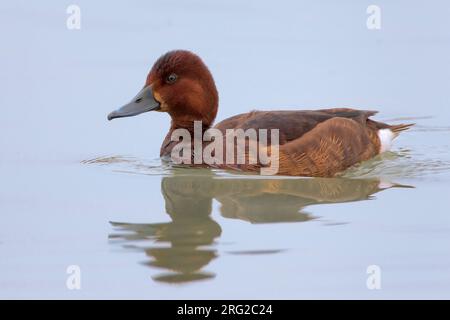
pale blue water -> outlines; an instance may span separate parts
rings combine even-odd
[[[448,199],[450,192],[450,93],[450,6],[444,1],[378,1],[382,14],[382,30],[370,31],[366,27],[368,1],[279,2],[259,1],[162,1],[120,3],[76,1],[82,12],[81,31],[68,31],[66,25],[68,3],[12,1],[0,4],[0,30],[2,45],[0,52],[0,131],[0,211],[2,222],[0,232],[0,298],[360,298],[450,298],[450,219]],[[335,179],[260,178],[207,170],[174,169],[159,162],[159,147],[169,125],[169,117],[158,112],[108,123],[105,115],[131,98],[140,89],[154,60],[165,51],[178,48],[188,49],[200,54],[213,73],[221,96],[218,120],[251,109],[309,109],[340,106],[380,110],[376,119],[417,123],[417,127],[399,137],[393,150]],[[81,290],[66,289],[66,267],[75,264],[81,267]],[[369,290],[366,285],[368,265],[381,267],[381,290]]]

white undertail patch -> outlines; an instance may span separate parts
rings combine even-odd
[[[382,153],[391,149],[392,144],[393,140],[395,137],[395,135],[393,131],[389,129],[381,129],[379,130],[378,131],[378,136],[380,140],[380,153]]]

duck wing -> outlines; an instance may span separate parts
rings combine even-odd
[[[364,125],[348,118],[339,117],[335,117],[318,124],[317,126],[300,137],[281,146],[279,155],[280,163],[279,174],[306,176],[311,176],[330,177],[362,161],[368,160],[379,153],[380,143],[377,134],[377,129],[370,124]]]
[[[215,127],[224,133],[228,129],[241,129],[245,130],[250,129],[279,129],[280,145],[290,142],[299,138],[314,128],[319,124],[335,117],[351,119],[363,125],[365,125],[369,117],[377,113],[376,111],[350,109],[348,108],[336,108],[332,109],[311,110],[293,111],[254,111],[237,115],[226,119],[217,124]]]

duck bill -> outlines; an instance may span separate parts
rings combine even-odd
[[[152,88],[151,86],[147,86],[142,89],[129,103],[118,109],[110,113],[107,118],[110,120],[117,118],[128,117],[134,116],[143,113],[160,109],[160,103],[154,98]]]

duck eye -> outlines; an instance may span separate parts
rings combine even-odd
[[[174,83],[177,79],[177,75],[174,73],[170,74],[168,77],[167,75],[166,82],[170,84]]]

